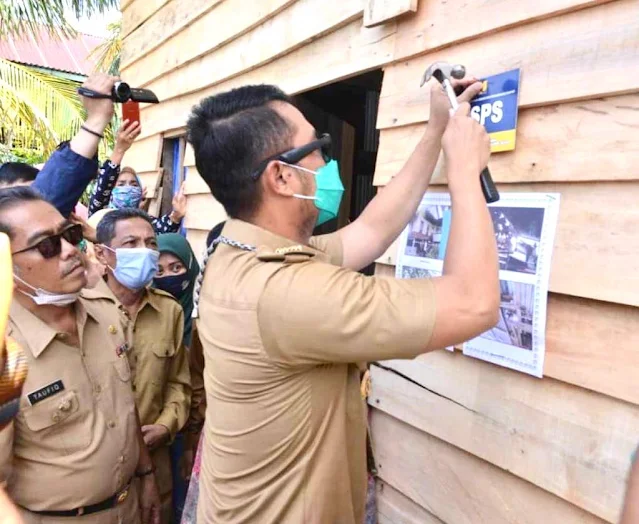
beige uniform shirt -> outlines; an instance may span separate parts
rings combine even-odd
[[[19,506],[32,510],[69,510],[101,502],[122,490],[133,477],[138,462],[139,446],[134,397],[131,388],[131,371],[125,355],[126,345],[123,331],[119,326],[119,315],[114,301],[95,291],[84,291],[76,304],[78,332],[82,347],[67,346],[64,334],[60,334],[14,301],[10,309],[9,333],[21,346],[28,360],[28,374],[20,400],[20,411],[13,423],[0,432],[0,478],[8,480],[8,493]],[[138,522],[138,503],[132,495],[130,500],[114,509],[84,517],[82,522],[97,523]],[[24,514],[27,522],[54,522],[54,520]]]
[[[149,287],[135,318],[130,318],[123,306],[119,305],[121,323],[133,344],[127,354],[132,373],[133,390],[142,425],[160,424],[169,429],[171,441],[185,424],[189,415],[191,392],[188,356],[182,343],[184,322],[182,307],[169,294]],[[170,512],[171,469],[168,444],[152,451],[151,454],[156,471],[155,475],[163,501],[164,513]],[[101,282],[97,288],[110,292],[107,286]]]
[[[257,254],[221,244],[208,263],[200,299],[198,327],[204,350],[207,406],[198,516],[200,522],[280,524],[319,523],[362,524],[366,494],[366,436],[365,407],[360,394],[359,369],[355,363],[393,358],[411,358],[423,352],[431,337],[434,321],[434,295],[431,281],[376,279],[341,268],[341,240],[336,234],[312,239],[313,248],[301,246],[242,221],[229,220],[222,236],[258,248]]]

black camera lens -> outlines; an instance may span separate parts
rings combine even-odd
[[[113,87],[112,96],[113,100],[119,103],[124,103],[130,100],[131,96],[131,91],[130,87],[127,83],[123,82],[116,82]]]

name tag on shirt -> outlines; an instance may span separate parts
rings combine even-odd
[[[32,406],[52,396],[65,390],[64,384],[60,379],[54,382],[28,394],[27,397],[29,402]]]

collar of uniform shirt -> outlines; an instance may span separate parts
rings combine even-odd
[[[241,220],[235,219],[229,219],[226,224],[221,235],[231,240],[241,243],[250,245],[256,248],[267,247],[274,251],[283,248],[298,246],[299,243],[284,237],[279,236],[257,226]],[[321,254],[321,252],[309,246],[304,246],[310,248],[314,253]]]
[[[59,333],[27,310],[14,300],[11,304],[10,309],[10,319],[26,342],[30,352],[37,359]],[[80,299],[75,303],[76,311],[76,318],[78,322],[78,329],[80,336],[89,316],[97,322],[98,320],[97,316],[85,302]]]

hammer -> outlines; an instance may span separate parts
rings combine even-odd
[[[449,99],[453,113],[458,107],[457,97],[450,81],[451,78],[462,79],[465,75],[466,71],[464,65],[451,65],[445,62],[435,62],[424,73],[420,86],[421,87],[432,78],[435,78],[443,87]],[[488,167],[485,167],[480,176],[481,188],[487,203],[492,203],[496,202],[500,199],[500,195],[494,184]]]

